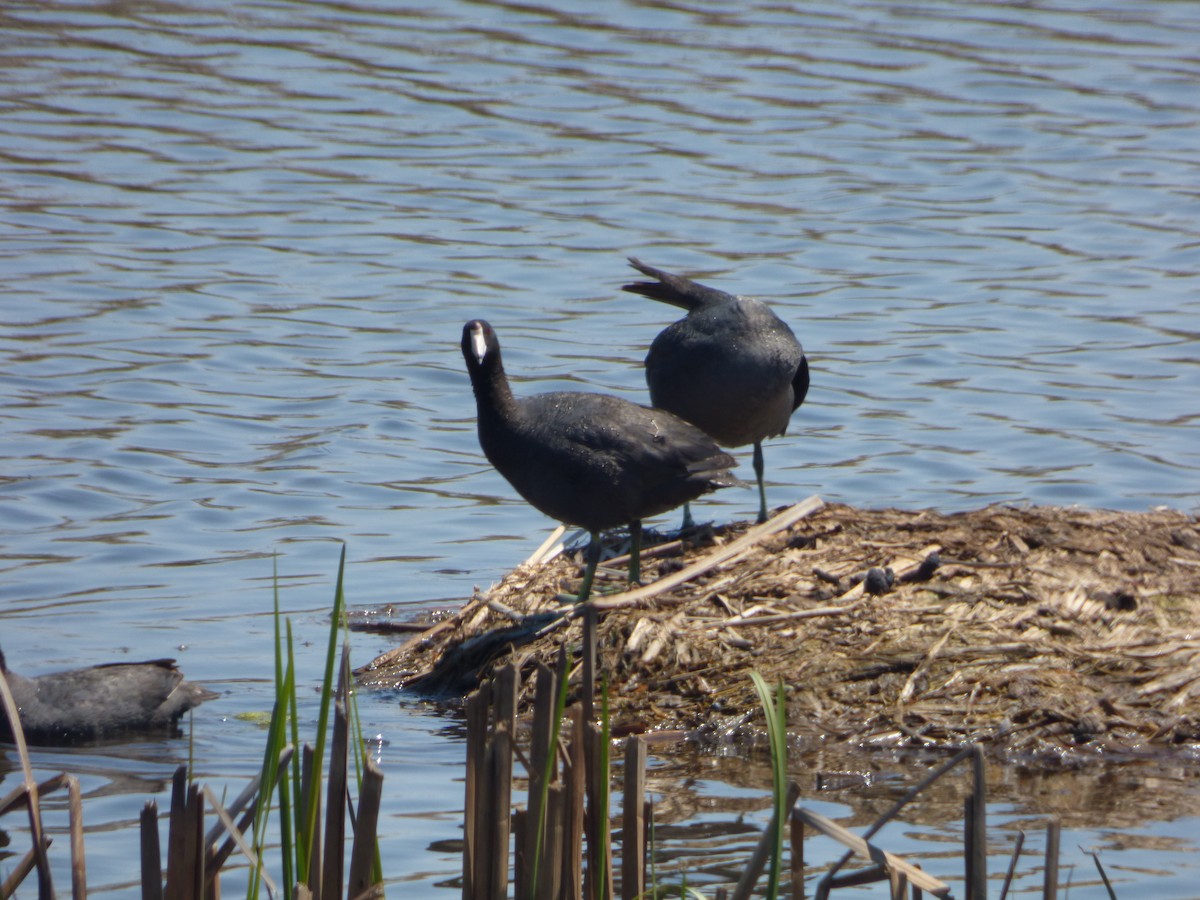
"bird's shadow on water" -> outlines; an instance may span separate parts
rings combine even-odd
[[[81,740],[52,746],[29,746],[28,755],[35,778],[41,779],[49,773],[67,773],[80,779],[84,798],[130,794],[158,795],[167,790],[175,769],[188,763],[189,753],[184,730],[177,726],[163,729],[155,736],[139,735],[135,738],[115,736],[85,741]],[[0,742],[0,785],[6,784],[11,775],[15,781],[20,779],[22,769],[15,744]]]

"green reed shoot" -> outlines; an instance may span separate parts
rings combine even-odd
[[[278,778],[278,760],[287,744],[300,745],[294,642],[291,622],[281,615],[276,571],[274,601],[275,698],[264,755],[260,784],[278,786],[278,804],[283,883],[290,886],[308,880],[313,852],[319,852],[318,812],[321,807],[322,776],[331,708],[335,693],[334,679],[340,635],[346,627],[344,585],[345,549],[343,545],[339,562],[324,673],[322,681],[312,771],[308,784],[303,784],[302,754],[293,754],[290,777]],[[252,872],[247,891],[248,900],[258,898],[263,875],[263,857],[266,844],[266,830],[272,796],[269,791],[262,796],[260,814],[256,817],[254,836],[257,864]],[[364,749],[360,738],[361,728],[353,692],[347,684],[347,707],[357,783],[361,786]],[[375,875],[381,881],[379,858],[376,850]]]
[[[598,863],[596,876],[593,880],[598,892],[596,900],[606,900],[610,886],[608,877],[611,846],[608,837],[608,827],[610,812],[610,796],[607,782],[603,790],[599,791],[599,810],[597,819],[604,834],[599,842],[598,852],[594,855]],[[607,677],[603,677],[601,688],[601,731],[599,771],[603,773],[609,773],[610,761],[611,723],[609,700],[609,688]]]
[[[558,749],[562,720],[566,709],[569,681],[565,667],[560,667],[557,673],[557,687],[551,725],[551,733],[541,775],[540,796],[536,798],[536,808],[531,810],[536,829],[536,834],[532,870],[535,875],[528,880],[528,900],[534,900],[538,881],[536,875],[539,871],[544,844],[548,812],[549,790],[558,759]],[[530,798],[531,804],[535,798]]]
[[[764,710],[772,765],[773,795],[773,816],[770,826],[773,830],[771,851],[769,856],[767,898],[773,900],[778,897],[780,880],[787,793],[786,698],[784,686],[781,681],[776,687],[776,695],[773,701],[769,686],[758,672],[752,670],[750,674]]]
[[[287,659],[286,668],[284,663],[285,646],[281,632],[282,618],[280,612],[277,560],[273,572],[274,595],[273,599],[274,627],[275,698],[261,770],[259,810],[254,823],[254,843],[256,863],[251,872],[247,887],[248,900],[258,897],[263,875],[263,858],[266,845],[266,831],[272,794],[265,786],[277,784],[279,756],[287,742],[288,698],[294,698],[294,670],[290,626],[288,622]],[[281,817],[282,844],[285,849],[283,860],[283,878],[286,886],[294,883],[289,848],[292,843],[292,837],[287,824],[289,820],[290,798],[286,779],[278,780]]]

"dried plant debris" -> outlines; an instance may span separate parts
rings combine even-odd
[[[800,738],[877,747],[949,747],[976,740],[1020,757],[1141,754],[1169,745],[1200,743],[1200,531],[1194,518],[1173,510],[1130,513],[1072,508],[995,506],[964,513],[860,509],[811,498],[756,527],[739,522],[661,545],[644,558],[645,588],[598,598],[600,660],[616,725],[622,730],[681,728],[711,737],[759,722],[750,669],[789,686],[789,724]],[[560,596],[577,589],[582,559],[569,554],[517,569],[461,609],[359,670],[364,684],[404,686],[442,695],[466,692],[505,661],[516,660],[525,668],[552,660],[562,642],[578,650],[581,618]],[[623,557],[609,560],[601,587],[622,590]]]

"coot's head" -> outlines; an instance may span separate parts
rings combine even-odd
[[[472,320],[463,325],[462,350],[469,372],[473,373],[495,365],[499,359],[499,343],[494,330],[485,320]]]

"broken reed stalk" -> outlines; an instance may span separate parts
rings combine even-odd
[[[1024,830],[1019,830],[1017,835],[1007,871],[999,896],[999,900],[1006,900],[1011,885],[1014,878],[1025,836]]]
[[[567,806],[562,860],[564,897],[573,899],[582,897],[583,885],[582,867],[579,862],[583,857],[585,826],[585,802],[587,787],[585,724],[580,707],[576,704],[567,710],[570,737],[564,767],[564,781],[566,788],[565,802]]]
[[[26,787],[24,783],[12,790],[2,798],[0,798],[0,816],[27,806],[27,794]],[[68,775],[61,773],[37,784],[37,793],[39,798],[43,798],[56,791],[66,788]]]
[[[852,873],[832,883],[827,877],[818,884],[815,896],[818,900],[827,896],[831,886],[848,886],[888,879],[890,871],[897,870],[903,871],[911,884],[938,897],[948,897],[950,889],[948,885],[900,857],[886,851],[824,816],[800,807],[792,814],[802,818],[805,824],[838,841],[858,855],[875,863],[874,869],[868,870],[870,877],[866,879],[866,873]]]
[[[72,868],[72,900],[83,900],[86,896],[86,868],[82,819],[82,805],[80,785],[77,777],[69,774],[66,778],[68,795],[70,841]]]
[[[1048,824],[1045,852],[1043,900],[1056,900],[1057,894],[1059,852],[1061,825],[1058,817],[1053,817]]]
[[[481,897],[503,900],[507,895],[508,850],[510,827],[509,811],[511,804],[512,780],[512,735],[505,722],[497,725],[487,752],[486,765],[489,777],[487,783],[491,785],[486,808],[487,816],[481,824],[491,838],[489,852],[485,858],[485,869],[483,873]]]
[[[15,894],[16,889],[33,870],[36,864],[36,852],[31,848],[18,862],[13,868],[8,878],[0,883],[0,897],[9,897]],[[49,846],[49,839],[44,837],[45,846]]]
[[[230,811],[224,807],[206,785],[201,792],[209,806],[217,815],[220,825],[204,841],[205,870],[212,874],[206,881],[206,894],[217,894],[215,876],[221,869],[230,852],[229,848],[235,844],[243,851],[251,865],[257,865],[258,859],[254,851],[245,841],[243,830],[252,822],[253,810],[244,814],[241,826],[233,821]],[[219,851],[214,848],[215,840],[221,836],[221,827],[229,832],[230,837]],[[273,890],[273,884],[264,873],[263,878]]]
[[[482,768],[485,755],[484,744],[487,733],[487,714],[490,697],[490,685],[484,684],[466,699],[466,760],[464,784],[463,896],[464,900],[477,896],[483,897],[481,887],[482,881],[478,874],[483,847],[476,847],[486,782]]]
[[[219,891],[216,887],[216,881],[219,873],[213,871],[211,882],[206,877],[206,869],[203,848],[204,820],[204,801],[200,785],[193,782],[188,787],[187,828],[188,839],[185,845],[194,860],[191,866],[191,876],[190,885],[186,882],[181,886],[186,892],[180,896],[189,900],[219,896]]]
[[[960,751],[912,787],[869,827],[862,836],[862,841],[867,841],[898,814],[928,786],[945,775],[974,752],[970,747]],[[824,900],[831,889],[846,884],[837,878],[838,871],[858,852],[852,847],[838,859],[818,884],[816,890],[816,900]]]
[[[334,704],[334,720],[333,743],[330,750],[330,759],[327,786],[323,855],[325,862],[321,875],[321,897],[337,897],[344,873],[344,846],[346,834],[346,818],[348,789],[347,778],[348,719],[345,701],[339,697]],[[344,676],[339,674],[339,696],[344,690]]]
[[[358,815],[353,824],[354,837],[352,847],[347,897],[358,898],[371,888],[383,888],[375,879],[375,870],[378,822],[382,796],[383,774],[373,760],[367,757],[364,761],[364,771],[359,796]],[[336,898],[340,880],[335,886],[335,893],[322,895],[327,898]]]
[[[556,673],[543,664],[538,664],[535,676],[536,682],[532,729],[528,755],[527,789],[529,818],[521,836],[519,855],[526,865],[522,867],[523,880],[519,878],[515,896],[533,899],[536,892],[536,874],[539,870],[546,839],[549,797],[556,751],[554,738],[557,689]],[[527,877],[534,872],[535,878]]]
[[[1117,900],[1117,896],[1115,892],[1104,868],[1101,863],[1097,852],[1092,851],[1091,855],[1109,896],[1110,900]]]
[[[777,858],[776,836],[780,821],[778,815],[782,811],[783,818],[787,819],[800,794],[799,786],[794,783],[789,783],[786,788],[786,800],[782,808],[774,810],[771,818],[758,843],[733,892],[733,900],[748,900],[768,861],[773,861],[773,856]],[[777,895],[778,885],[768,886],[768,897]]]
[[[487,818],[481,823],[494,843],[487,861],[488,869],[484,883],[486,890],[481,896],[503,900],[507,895],[508,851],[511,829],[510,811],[513,783],[513,751],[515,740],[517,698],[519,687],[519,672],[515,666],[507,666],[499,672],[492,693],[493,715],[493,740],[488,749],[487,766],[488,777],[484,784],[492,786],[487,799]]]
[[[986,900],[986,894],[980,895],[977,891],[974,875],[975,855],[975,849],[978,843],[975,831],[975,821],[976,799],[973,795],[969,795],[963,799],[964,843],[964,872],[965,900]]]
[[[913,890],[927,890],[939,897],[949,888],[935,879],[926,884],[927,875],[915,876],[905,868],[907,864],[869,843],[870,838],[895,816],[925,788],[969,757],[972,761],[972,793],[964,800],[964,855],[966,894],[967,900],[986,900],[987,888],[986,788],[983,751],[977,744],[961,751],[918,783],[869,827],[862,837],[851,836],[848,831],[837,835],[816,822],[812,814],[804,812],[804,820],[852,848],[835,863],[817,886],[816,900],[824,900],[832,889],[887,879],[891,882],[893,891],[907,890],[910,882]],[[876,867],[840,877],[836,874],[854,853],[876,861]],[[901,889],[897,871],[905,875]]]
[[[467,746],[467,795],[464,852],[463,900],[496,898],[506,896],[512,777],[512,731],[514,727],[517,685],[515,667],[507,666],[490,682],[468,697],[467,712],[468,733]]]
[[[973,825],[972,832],[975,841],[972,873],[975,891],[978,900],[987,900],[988,871],[987,866],[988,857],[986,787],[986,777],[984,751],[980,745],[976,744],[972,747],[973,795]]]
[[[965,806],[966,811],[964,828],[966,840],[965,862],[966,870],[966,900],[987,900],[987,854],[985,777],[983,750],[978,744],[972,746],[972,794],[967,798]]]
[[[561,881],[560,846],[562,835],[562,817],[560,805],[563,794],[562,785],[552,785],[546,792],[547,804],[544,808],[544,815],[537,829],[541,834],[539,841],[540,849],[544,848],[545,854],[535,870],[537,878],[533,893],[534,897],[557,897]]]
[[[167,878],[164,893],[165,900],[191,900],[205,896],[205,868],[203,856],[203,803],[199,785],[187,783],[187,769],[181,765],[173,775],[172,805],[169,816]]]
[[[157,803],[151,799],[144,805],[139,817],[141,848],[141,880],[143,900],[162,900],[163,892],[160,843],[158,826]]]
[[[804,854],[804,824],[802,819],[795,815],[790,815],[790,854],[791,866],[790,873],[792,896],[796,898],[801,898],[805,897],[804,880],[805,859]]]
[[[11,729],[22,767],[23,779],[23,791],[27,804],[33,846],[30,852],[38,872],[39,898],[52,898],[54,893],[47,850],[50,840],[43,832],[39,799],[38,786],[32,775],[32,768],[23,731],[20,724],[18,709],[4,673],[0,670],[0,700]],[[26,876],[22,875],[21,879],[14,883],[14,888]]]
[[[228,807],[223,808],[206,788],[206,796],[221,821],[208,832],[205,839],[205,845],[209,854],[207,867],[211,871],[219,871],[235,848],[240,849],[253,866],[257,866],[257,856],[246,840],[248,831],[256,822],[256,815],[262,799],[259,787],[262,776],[258,773]],[[288,745],[280,752],[275,765],[275,780],[266,791],[267,798],[285,782],[285,775],[294,753],[294,747]],[[217,849],[216,842],[224,832],[229,835],[221,846]],[[231,818],[239,813],[241,817],[235,824]]]
[[[171,800],[168,812],[167,857],[165,899],[172,900],[179,896],[174,886],[179,884],[185,873],[179,870],[184,858],[185,826],[184,822],[186,798],[186,768],[180,765],[173,774]]]
[[[624,785],[622,807],[622,879],[621,892],[622,900],[636,900],[644,895],[645,888],[646,825],[644,800],[646,779],[647,745],[637,735],[627,738],[624,765]]]

